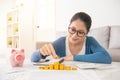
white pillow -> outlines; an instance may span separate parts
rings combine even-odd
[[[110,39],[109,48],[120,48],[120,26],[112,26],[110,32]]]
[[[108,48],[109,35],[110,27],[108,26],[103,26],[105,27],[94,28],[96,29],[91,29],[88,35],[89,36],[93,36],[104,48]]]

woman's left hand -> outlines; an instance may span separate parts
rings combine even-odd
[[[64,60],[69,61],[73,61],[73,55],[71,55],[63,57]]]

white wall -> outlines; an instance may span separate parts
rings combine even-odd
[[[109,25],[120,25],[120,0],[56,0],[56,29],[57,33],[59,31],[66,31],[69,24],[69,22],[72,16],[77,12],[82,12],[80,11],[88,13],[91,16],[92,20],[92,28],[93,28]]]

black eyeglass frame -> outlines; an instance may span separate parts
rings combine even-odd
[[[78,37],[83,37],[87,34],[86,33],[79,30],[74,29],[74,31],[72,32],[69,30],[73,28],[72,27],[68,27],[68,32],[72,34],[78,33],[77,34]],[[79,36],[79,34],[80,34],[80,35]]]

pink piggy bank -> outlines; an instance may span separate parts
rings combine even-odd
[[[24,53],[24,49],[18,50],[12,49],[10,57],[10,62],[13,68],[14,67],[22,67],[23,65],[24,60],[25,58]]]

